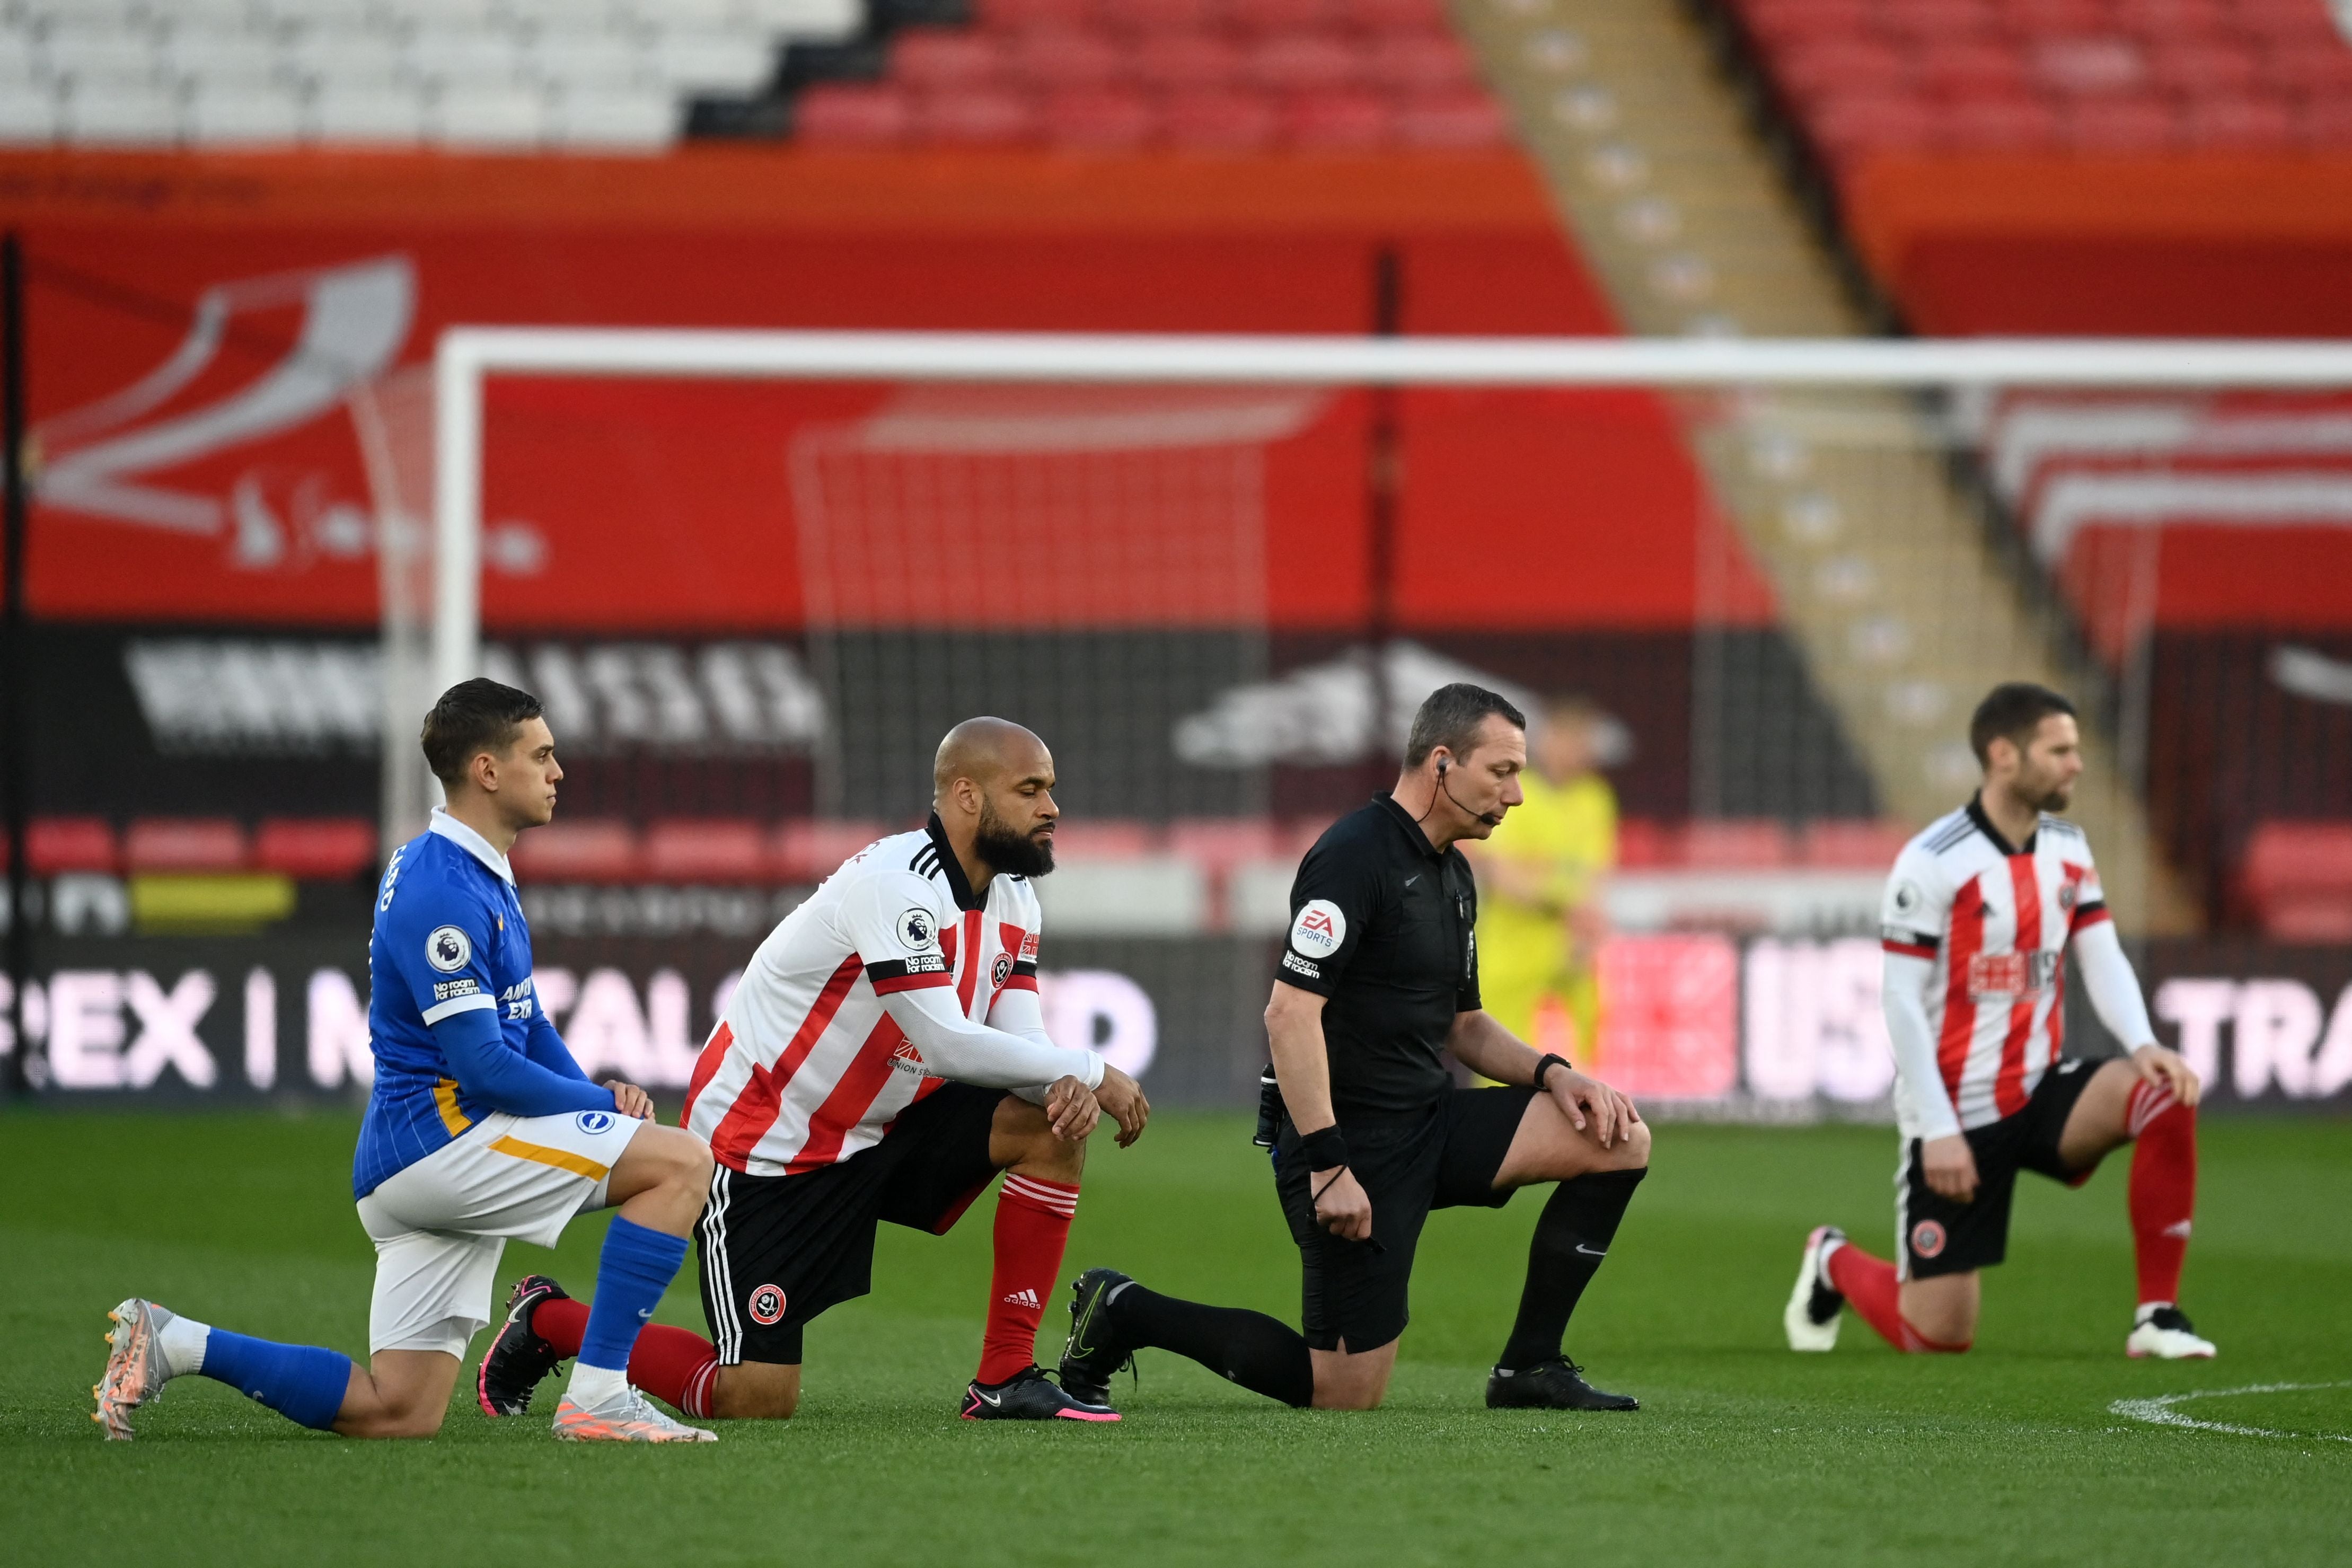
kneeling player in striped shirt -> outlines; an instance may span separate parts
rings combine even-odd
[[[1001,1169],[1007,1173],[994,1217],[995,1265],[981,1363],[961,1406],[965,1418],[1118,1420],[1115,1410],[1069,1396],[1034,1364],[1034,1342],[1075,1215],[1086,1139],[1102,1110],[1118,1123],[1122,1146],[1142,1133],[1150,1108],[1135,1081],[1089,1050],[1056,1047],[1045,1034],[1035,984],[1040,907],[1028,879],[1052,870],[1055,807],[1051,754],[1032,732],[1001,720],[972,719],[950,731],[937,753],[934,811],[926,828],[882,839],[850,858],[768,937],[751,959],[690,1079],[687,1124],[711,1142],[718,1168],[699,1236],[704,1304],[717,1343],[676,1329],[648,1329],[630,1369],[635,1380],[693,1415],[787,1418],[799,1403],[803,1326],[831,1306],[866,1293],[879,1221],[944,1235]],[[577,1349],[589,1314],[543,1277],[521,1280],[480,1374],[484,1408],[520,1407],[533,1384]]]
[[[1896,1175],[1896,1261],[1870,1257],[1831,1226],[1811,1235],[1783,1322],[1791,1350],[1821,1352],[1834,1347],[1842,1309],[1849,1304],[1895,1348],[1908,1352],[1964,1352],[1972,1342],[1979,1312],[1979,1269],[2002,1262],[2015,1179],[2023,1169],[2079,1187],[2115,1147],[2136,1143],[2128,1189],[2140,1300],[2126,1353],[2170,1359],[2213,1356],[2177,1302],[2195,1194],[2197,1077],[2179,1056],[2156,1043],[2137,983],[2110,921],[2085,835],[2061,817],[2082,766],[2074,709],[2059,694],[2017,682],[1994,689],[1973,716],[1970,739],[1986,775],[1977,797],[1913,838],[1897,858],[1884,900],[1885,1011],[1896,1060],[1902,1162]],[[2096,1014],[2131,1054],[2105,1063],[2063,1056],[2064,963],[2071,946]]]

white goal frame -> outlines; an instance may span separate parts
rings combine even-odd
[[[1245,335],[997,333],[458,326],[443,331],[435,356],[435,570],[431,664],[437,690],[479,673],[484,384],[497,374],[584,377],[1384,386],[1947,388],[2190,389],[2352,389],[2352,342],[2323,340],[1913,339],[1546,339]]]

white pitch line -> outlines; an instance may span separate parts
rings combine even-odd
[[[2109,1405],[2110,1413],[2157,1425],[2262,1437],[2352,1442],[2352,1435],[2297,1433],[2192,1418],[2171,1408],[2176,1405],[2197,1399],[2288,1392],[2311,1391],[2352,1387],[2352,1380],[2313,1384],[2287,1383],[2254,1384],[2219,1390],[2201,1390],[2147,1398],[2116,1400]]]

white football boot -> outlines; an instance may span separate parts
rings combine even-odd
[[[141,1298],[126,1299],[108,1314],[114,1326],[105,1335],[110,1352],[100,1382],[91,1389],[98,1406],[90,1418],[103,1428],[108,1440],[131,1440],[134,1435],[128,1417],[132,1410],[161,1396],[164,1384],[174,1374],[160,1344],[160,1332],[173,1314]]]
[[[651,1443],[706,1443],[718,1441],[717,1433],[677,1422],[651,1404],[636,1387],[629,1386],[625,1400],[614,1405],[588,1408],[576,1404],[569,1393],[562,1399],[552,1423],[553,1435],[558,1440]]]
[[[1784,1329],[1791,1351],[1823,1353],[1835,1348],[1842,1322],[1844,1297],[1831,1286],[1822,1265],[1829,1251],[1846,1241],[1845,1234],[1838,1227],[1823,1226],[1809,1233],[1797,1279],[1784,1311]]]
[[[2175,1305],[2168,1303],[2140,1308],[2134,1328],[2126,1342],[2126,1355],[2135,1359],[2148,1357],[2168,1360],[2213,1358],[2217,1353],[2217,1346],[2198,1335],[2189,1317]]]

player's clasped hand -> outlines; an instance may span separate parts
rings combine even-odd
[[[655,1108],[649,1094],[641,1088],[616,1079],[608,1080],[603,1086],[614,1094],[619,1113],[624,1117],[647,1121],[656,1121]]]
[[[1973,1202],[1980,1180],[1972,1150],[1964,1134],[1957,1133],[1924,1141],[1921,1146],[1922,1170],[1927,1184],[1936,1194],[1960,1203]]]
[[[2140,1079],[2152,1086],[2168,1088],[2182,1106],[2193,1109],[2199,1102],[2201,1095],[2201,1080],[2182,1057],[2174,1051],[2158,1045],[2147,1044],[2134,1049],[2130,1059]]]
[[[1119,1069],[1106,1064],[1102,1082],[1096,1093],[1103,1110],[1111,1116],[1119,1128],[1117,1142],[1122,1148],[1131,1146],[1142,1133],[1149,1121],[1150,1110],[1148,1100],[1135,1079]]]
[[[1603,1149],[1611,1148],[1619,1141],[1630,1135],[1631,1127],[1642,1119],[1629,1098],[1600,1081],[1572,1068],[1551,1072],[1547,1079],[1547,1089],[1577,1130],[1586,1131],[1589,1121],[1595,1139]]]
[[[1048,1087],[1045,1107],[1055,1136],[1067,1142],[1079,1142],[1090,1134],[1100,1116],[1101,1108],[1096,1094],[1076,1076],[1064,1076]]]

